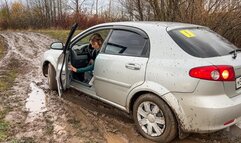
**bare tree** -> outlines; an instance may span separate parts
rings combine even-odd
[[[112,4],[112,0],[109,0],[109,4],[108,15],[109,20],[111,17]]]
[[[72,3],[70,7],[71,7],[71,10],[72,8],[75,12],[76,13],[80,13],[82,9],[82,7],[86,1],[87,0],[71,0],[71,4]]]
[[[12,5],[8,0],[1,0],[3,5],[0,9],[0,26],[13,28],[13,25],[17,23],[17,20],[21,21],[23,27],[43,28],[47,28],[55,26],[63,27],[67,27],[73,22],[78,22],[82,24],[82,29],[100,22],[110,21],[133,20],[137,20],[174,21],[198,24],[207,26],[226,37],[237,45],[241,47],[241,1],[239,0],[118,0],[119,4],[117,8],[116,3],[111,0],[107,1],[107,4],[100,6],[102,2],[98,0],[51,0],[26,0],[24,9],[24,13],[20,19],[12,17],[17,14],[11,11]],[[71,9],[67,9],[68,5]]]
[[[5,6],[7,11],[7,15],[10,16],[10,12],[7,0],[5,0]]]
[[[96,0],[96,14],[98,17],[98,7],[99,9],[98,4],[98,0]]]

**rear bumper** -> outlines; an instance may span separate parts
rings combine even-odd
[[[182,109],[183,112],[180,114],[177,113],[177,117],[179,118],[183,131],[203,133],[212,132],[226,128],[234,124],[235,124],[241,120],[241,95],[236,97],[230,98],[225,95],[208,96],[186,95],[176,95],[178,102],[179,100],[179,105]]]

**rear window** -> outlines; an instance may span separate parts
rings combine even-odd
[[[226,55],[230,52],[238,48],[221,36],[214,32],[208,29],[202,28],[193,28],[191,29],[178,29],[172,30],[168,32],[169,34],[173,39],[184,51],[193,56],[198,57],[204,58],[220,56]]]

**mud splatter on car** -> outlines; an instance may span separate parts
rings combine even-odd
[[[0,113],[4,113],[0,119],[9,124],[8,125],[4,139],[0,138],[2,142],[68,142],[73,143],[78,142],[90,142],[107,143],[118,142],[123,143],[127,142],[138,143],[151,143],[151,142],[138,134],[135,128],[133,120],[125,113],[121,111],[85,95],[74,90],[69,90],[64,94],[63,98],[59,98],[57,92],[49,90],[47,83],[47,79],[42,74],[40,66],[40,60],[43,52],[47,50],[50,44],[55,40],[41,34],[28,32],[2,32],[0,35],[4,37],[8,49],[7,52],[0,62],[0,80],[3,81],[3,79],[7,81],[13,80],[9,88],[6,88],[0,92]],[[239,142],[239,136],[233,136],[229,131],[224,131],[212,134],[195,134],[190,136],[183,140],[176,139],[174,142],[188,143],[203,142]],[[12,78],[6,79],[6,76],[12,76]]]

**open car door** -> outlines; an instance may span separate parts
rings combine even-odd
[[[67,57],[69,56],[66,55],[67,53],[64,54],[64,52],[59,56],[57,64],[56,76],[58,91],[59,96],[62,96],[64,90],[66,90],[67,84],[67,80],[68,76],[66,75],[68,75],[67,64],[66,65],[67,61]]]
[[[76,24],[73,25],[67,39],[65,46],[64,45],[62,54],[59,57],[57,62],[56,75],[56,79],[58,88],[58,92],[59,96],[62,96],[64,90],[66,90],[67,85],[69,78],[69,72],[67,68],[68,64],[67,66],[69,54],[70,42],[74,33],[78,26],[77,22]]]

